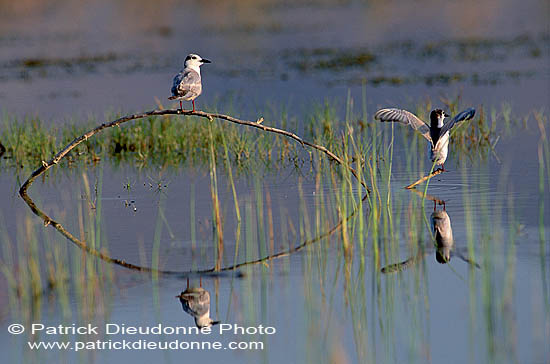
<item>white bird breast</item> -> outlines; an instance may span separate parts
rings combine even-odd
[[[437,164],[443,164],[447,158],[448,152],[449,134],[447,131],[444,135],[440,137],[435,147],[431,148],[431,143],[427,143],[430,151],[430,159]]]

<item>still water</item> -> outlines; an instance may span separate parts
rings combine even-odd
[[[461,106],[495,111],[496,129],[490,140],[494,148],[480,153],[451,145],[445,173],[431,179],[425,200],[423,184],[414,192],[402,188],[430,171],[424,145],[409,146],[413,134],[400,125],[375,126],[381,152],[376,191],[361,203],[364,191],[355,179],[348,182],[334,166],[318,165],[322,157],[303,152],[298,168],[287,165],[235,173],[235,190],[242,220],[238,224],[231,181],[219,161],[217,185],[223,224],[223,250],[216,233],[208,165],[146,168],[105,160],[93,165],[54,169],[32,186],[29,193],[38,207],[78,238],[124,262],[179,273],[166,275],[138,272],[89,256],[32,213],[16,191],[36,166],[26,166],[21,173],[9,167],[0,171],[0,220],[3,276],[0,280],[0,334],[2,352],[9,362],[111,362],[118,359],[139,362],[354,362],[502,362],[545,363],[550,360],[550,207],[548,170],[539,167],[542,136],[533,111],[544,111],[548,137],[548,101],[550,97],[548,1],[391,1],[268,1],[102,2],[83,4],[73,1],[0,3],[0,106],[3,113],[19,117],[38,116],[48,123],[65,123],[72,120],[102,119],[108,112],[133,113],[167,105],[171,82],[187,53],[194,52],[214,61],[203,68],[203,92],[196,105],[252,120],[272,111],[285,112],[297,120],[299,134],[312,109],[326,102],[334,106],[341,121],[350,103],[358,116],[364,106],[369,116],[379,107],[393,106],[411,109],[429,99],[433,107],[445,107],[444,99],[460,96]],[[74,335],[30,333],[33,325],[98,328]],[[71,342],[71,349],[29,350],[27,342]],[[199,335],[192,329],[210,319],[221,322]],[[177,341],[179,350],[140,349]],[[21,335],[8,334],[9,325],[20,322],[27,330]],[[253,262],[215,274],[197,272],[215,267],[230,268],[242,262]],[[503,105],[510,106],[515,125],[504,122]],[[359,129],[362,116],[349,117],[352,127]],[[125,339],[136,347],[113,348]],[[192,341],[210,347],[203,350],[188,346]],[[341,122],[335,126],[341,133],[347,127]],[[279,125],[277,120],[265,120],[266,125]],[[75,352],[77,342],[88,347]],[[170,328],[186,328],[176,334]],[[218,341],[223,349],[211,348]]]

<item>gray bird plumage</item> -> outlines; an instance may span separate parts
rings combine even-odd
[[[210,293],[201,287],[189,288],[189,287],[178,296],[182,305],[184,311],[194,317],[196,326],[200,328],[207,327],[218,324],[220,322],[210,319]]]
[[[172,95],[167,99],[172,100],[179,100],[181,109],[183,112],[182,100],[188,101],[192,101],[193,109],[192,111],[195,111],[195,104],[194,100],[202,93],[202,83],[200,67],[205,63],[211,63],[211,61],[202,58],[196,54],[189,54],[185,60],[183,69],[174,77],[171,91]]]
[[[417,116],[408,111],[394,108],[388,109],[381,109],[375,113],[374,118],[383,122],[399,122],[410,126],[421,134],[427,139],[431,142],[430,134],[430,130],[424,121],[420,120]]]
[[[473,108],[469,108],[465,110],[456,115],[450,122],[444,124],[442,128],[441,129],[441,135],[442,135],[449,131],[455,126],[459,124],[462,121],[468,120],[472,118],[475,114],[475,109]]]
[[[171,88],[172,95],[169,99],[171,100],[176,99],[182,99],[186,101],[190,101],[193,100],[201,94],[202,92],[201,76],[195,71],[191,69],[186,69],[177,74],[174,79],[172,89]]]
[[[445,209],[445,202],[432,197],[430,199],[434,198],[434,210],[430,217],[431,223],[431,229],[434,244],[428,247],[419,249],[417,253],[404,261],[387,265],[382,268],[381,272],[385,274],[398,273],[415,265],[423,259],[427,255],[435,250],[435,257],[437,262],[443,264],[450,263],[452,256],[457,256],[465,262],[478,268],[480,268],[479,264],[464,255],[461,249],[456,249],[454,245],[454,241],[450,218]],[[443,211],[437,211],[436,206],[436,201],[441,201],[444,207]]]
[[[434,211],[431,215],[432,229],[435,236],[436,248],[436,260],[440,263],[446,263],[450,261],[451,257],[451,251],[453,250],[454,242],[452,229],[450,219],[446,211]]]
[[[430,126],[415,115],[408,111],[395,108],[380,109],[375,113],[374,118],[382,122],[398,122],[408,125],[419,132],[430,144],[430,159],[438,165],[443,165],[447,158],[448,150],[449,133],[451,129],[462,121],[471,119],[475,114],[475,109],[469,108],[459,113],[447,123],[443,123],[444,118],[448,116],[443,110],[439,109],[433,110],[430,115]]]

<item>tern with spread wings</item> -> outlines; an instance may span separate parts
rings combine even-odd
[[[444,162],[446,161],[448,153],[449,135],[451,129],[462,121],[471,119],[475,114],[475,108],[469,108],[459,113],[447,123],[443,122],[445,118],[449,116],[442,109],[435,109],[430,114],[430,125],[428,125],[414,114],[408,111],[395,108],[380,109],[375,113],[374,118],[382,122],[399,122],[410,126],[414,129],[421,133],[423,137],[427,139],[430,144],[430,157],[431,161],[438,165],[442,166],[444,172]]]

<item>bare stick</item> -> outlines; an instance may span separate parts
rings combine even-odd
[[[446,172],[442,169],[440,168],[425,176],[421,178],[415,182],[405,187],[405,189],[411,189],[423,182],[430,179],[435,176],[444,172]]]

